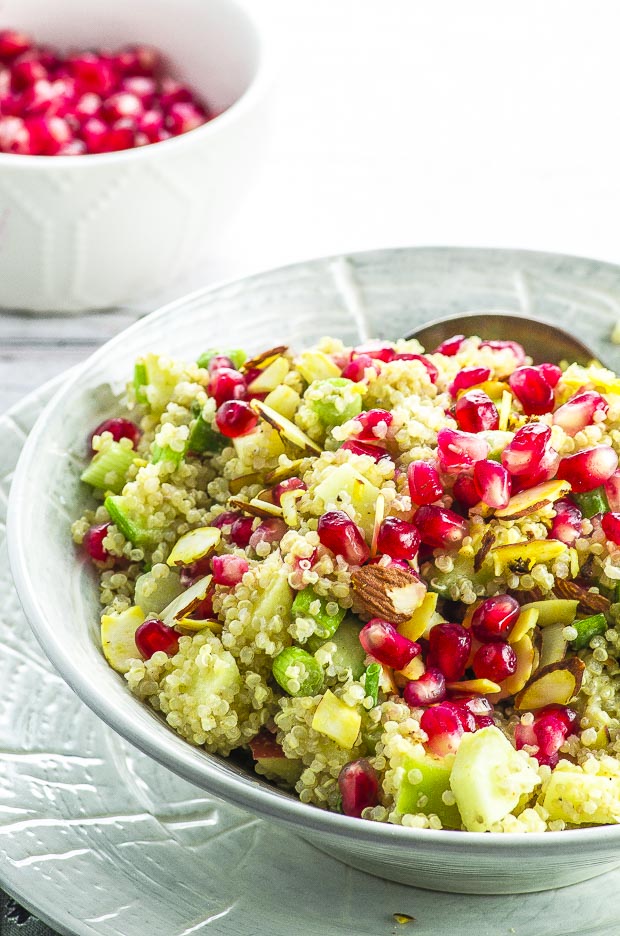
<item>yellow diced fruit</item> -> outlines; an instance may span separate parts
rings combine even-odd
[[[532,569],[534,565],[548,563],[562,555],[567,549],[566,545],[558,540],[549,539],[547,540],[534,540],[494,547],[490,553],[494,561],[495,575],[500,576],[504,569],[514,564],[518,565],[520,574],[524,574]]]
[[[484,678],[477,679],[465,680],[448,683],[447,688],[451,691],[455,692],[479,695],[484,695],[501,692],[501,686],[491,680]]]
[[[414,612],[409,620],[397,628],[400,634],[410,640],[417,641],[430,628],[433,616],[436,610],[438,598],[438,594],[434,592],[427,592],[423,599],[421,604]]]
[[[166,561],[169,566],[182,566],[189,565],[212,554],[221,540],[221,530],[215,527],[206,526],[193,529],[179,538]]]
[[[253,394],[264,393],[269,393],[279,386],[285,378],[290,369],[289,361],[284,357],[278,357],[273,361],[263,370],[258,375],[248,386],[248,391]]]
[[[425,673],[425,665],[421,656],[417,656],[403,669],[398,671],[398,673],[410,681],[414,681],[420,678]]]
[[[301,402],[301,397],[295,390],[286,385],[281,385],[270,392],[265,399],[265,404],[285,418],[292,420]]]
[[[522,614],[534,609],[538,612],[537,625],[543,628],[556,623],[561,623],[565,626],[571,625],[575,619],[578,604],[578,600],[566,599],[548,599],[533,602],[523,605],[521,609]]]
[[[522,610],[512,630],[509,635],[508,640],[509,644],[515,644],[519,642],[523,636],[533,629],[537,623],[539,615],[539,611],[535,608],[530,607],[526,610]]]
[[[574,824],[611,824],[620,822],[620,777],[586,773],[575,765],[570,765],[570,769],[555,769],[548,781],[542,806],[548,811],[550,820],[562,820]]]
[[[328,355],[320,351],[306,351],[299,356],[295,361],[296,368],[303,378],[309,384],[316,380],[327,379],[333,377],[339,377],[341,374],[341,370]]]
[[[361,727],[361,715],[356,709],[352,708],[336,696],[328,689],[324,694],[315,712],[312,723],[313,730],[325,735],[334,741],[341,747],[348,750],[352,748],[356,741]]]
[[[122,612],[101,616],[101,637],[103,654],[110,666],[118,672],[124,674],[129,670],[131,660],[140,659],[140,654],[135,643],[135,635],[136,631],[144,621],[145,616],[141,608],[136,605]]]

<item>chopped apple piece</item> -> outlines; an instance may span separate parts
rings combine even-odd
[[[292,420],[301,402],[301,397],[294,389],[285,384],[277,387],[269,393],[265,399],[265,404],[285,418]]]
[[[340,369],[328,355],[320,351],[305,351],[294,360],[296,368],[309,385],[316,380],[327,379],[333,377],[340,377],[341,373]]]
[[[250,394],[268,393],[276,389],[282,382],[290,370],[290,362],[284,357],[276,357],[268,366],[263,369],[257,377],[248,384],[248,390]]]
[[[573,824],[610,824],[620,822],[620,777],[606,775],[599,773],[592,774],[584,771],[576,765],[567,763],[566,769],[563,765],[554,770],[547,784],[543,804],[552,820],[560,819]]]
[[[524,574],[532,569],[535,564],[551,562],[567,550],[566,545],[558,540],[548,539],[546,540],[533,540],[499,546],[492,549],[490,553],[494,561],[495,574],[499,576],[506,567],[513,567],[518,570],[520,574]]]
[[[332,504],[339,505],[341,496],[344,492],[348,497],[356,512],[356,520],[363,529],[367,540],[370,541],[374,530],[376,503],[380,493],[378,488],[348,462],[332,468],[314,490],[314,494],[323,501],[324,505]]]
[[[334,740],[339,746],[348,750],[352,748],[358,736],[361,725],[361,715],[356,709],[352,708],[336,696],[328,689],[324,694],[315,712],[311,727],[316,731]]]

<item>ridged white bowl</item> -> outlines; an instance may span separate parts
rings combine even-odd
[[[610,367],[620,366],[620,353],[607,340],[620,308],[620,269],[593,261],[517,251],[442,249],[387,250],[303,263],[197,293],[147,317],[104,346],[70,377],[38,420],[20,459],[9,504],[9,541],[11,564],[20,598],[35,633],[51,661],[80,697],[120,734],[161,763],[206,790],[289,827],[320,848],[358,868],[397,881],[433,889],[470,893],[514,893],[554,888],[595,877],[620,863],[620,826],[528,835],[496,835],[410,829],[361,821],[319,810],[275,789],[234,762],[209,755],[183,741],[151,710],[129,694],[123,679],[109,668],[99,649],[96,575],[73,548],[68,526],[86,504],[88,494],[79,481],[87,435],[100,420],[114,411],[114,396],[129,378],[135,356],[152,351],[195,358],[202,347],[241,345],[252,351],[281,342],[301,347],[326,333],[354,342],[369,335],[395,337],[432,318],[474,309],[503,308],[555,320],[587,341]]]
[[[220,115],[202,127],[165,142],[116,153],[68,157],[31,156],[0,154],[0,207],[2,246],[0,253],[0,307],[41,312],[77,312],[126,304],[159,292],[204,261],[239,206],[259,164],[262,144],[267,132],[265,91],[268,84],[268,56],[262,29],[235,0],[54,0],[51,16],[49,0],[3,0],[0,11],[0,28],[17,28],[32,34],[36,41],[65,49],[101,47],[115,48],[135,43],[153,45],[166,54],[172,74],[192,86]]]

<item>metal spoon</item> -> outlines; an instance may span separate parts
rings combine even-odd
[[[545,362],[558,363],[563,360],[587,365],[598,356],[577,338],[549,322],[506,312],[489,311],[480,313],[465,313],[434,320],[413,330],[405,337],[418,339],[425,349],[432,350],[445,340],[455,334],[474,335],[486,340],[513,340],[520,343],[536,364]]]

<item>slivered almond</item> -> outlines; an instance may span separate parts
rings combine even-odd
[[[223,626],[219,620],[215,619],[194,619],[187,617],[179,619],[176,623],[176,627],[192,633],[201,631],[207,629],[218,635],[222,632]]]
[[[532,679],[515,698],[515,709],[521,711],[536,710],[552,704],[566,704],[577,695],[580,689],[585,668],[584,662],[576,656],[567,660],[551,664],[538,670]]]
[[[288,346],[277,346],[277,347],[267,350],[245,361],[240,370],[245,373],[253,369],[264,369],[274,360],[283,354],[288,350]]]
[[[282,507],[254,498],[249,502],[237,497],[230,497],[228,504],[250,515],[262,518],[282,517]]]
[[[493,693],[497,693],[501,691],[500,685],[486,678],[475,679],[452,682],[446,684],[446,688],[452,692],[480,695],[485,695]]]
[[[541,631],[540,657],[539,664],[541,668],[560,662],[565,659],[568,643],[563,635],[565,625],[560,622],[549,625]]]
[[[512,630],[509,635],[508,640],[509,644],[517,644],[531,630],[536,626],[540,612],[535,608],[529,608],[527,609],[522,609],[520,614]]]
[[[555,583],[553,589],[556,594],[560,598],[578,600],[578,609],[587,613],[597,613],[609,611],[611,603],[608,598],[600,594],[592,592],[572,581],[559,579]]]
[[[212,579],[212,575],[206,575],[194,583],[184,592],[173,600],[159,615],[164,624],[173,627],[182,619],[192,613],[201,603],[204,599],[209,588]]]
[[[511,520],[521,518],[537,511],[543,507],[547,506],[571,491],[569,482],[558,480],[552,480],[534,486],[518,493],[511,497],[506,507],[495,509],[494,516],[498,519]]]
[[[171,551],[167,561],[168,566],[182,566],[189,565],[212,554],[221,540],[221,530],[211,526],[206,526],[193,529],[179,538]]]
[[[351,580],[352,586],[357,598],[357,602],[370,617],[379,617],[396,625],[401,625],[408,621],[424,599],[426,592],[426,585],[411,574],[395,566],[384,567],[378,564],[364,566],[352,573]]]

